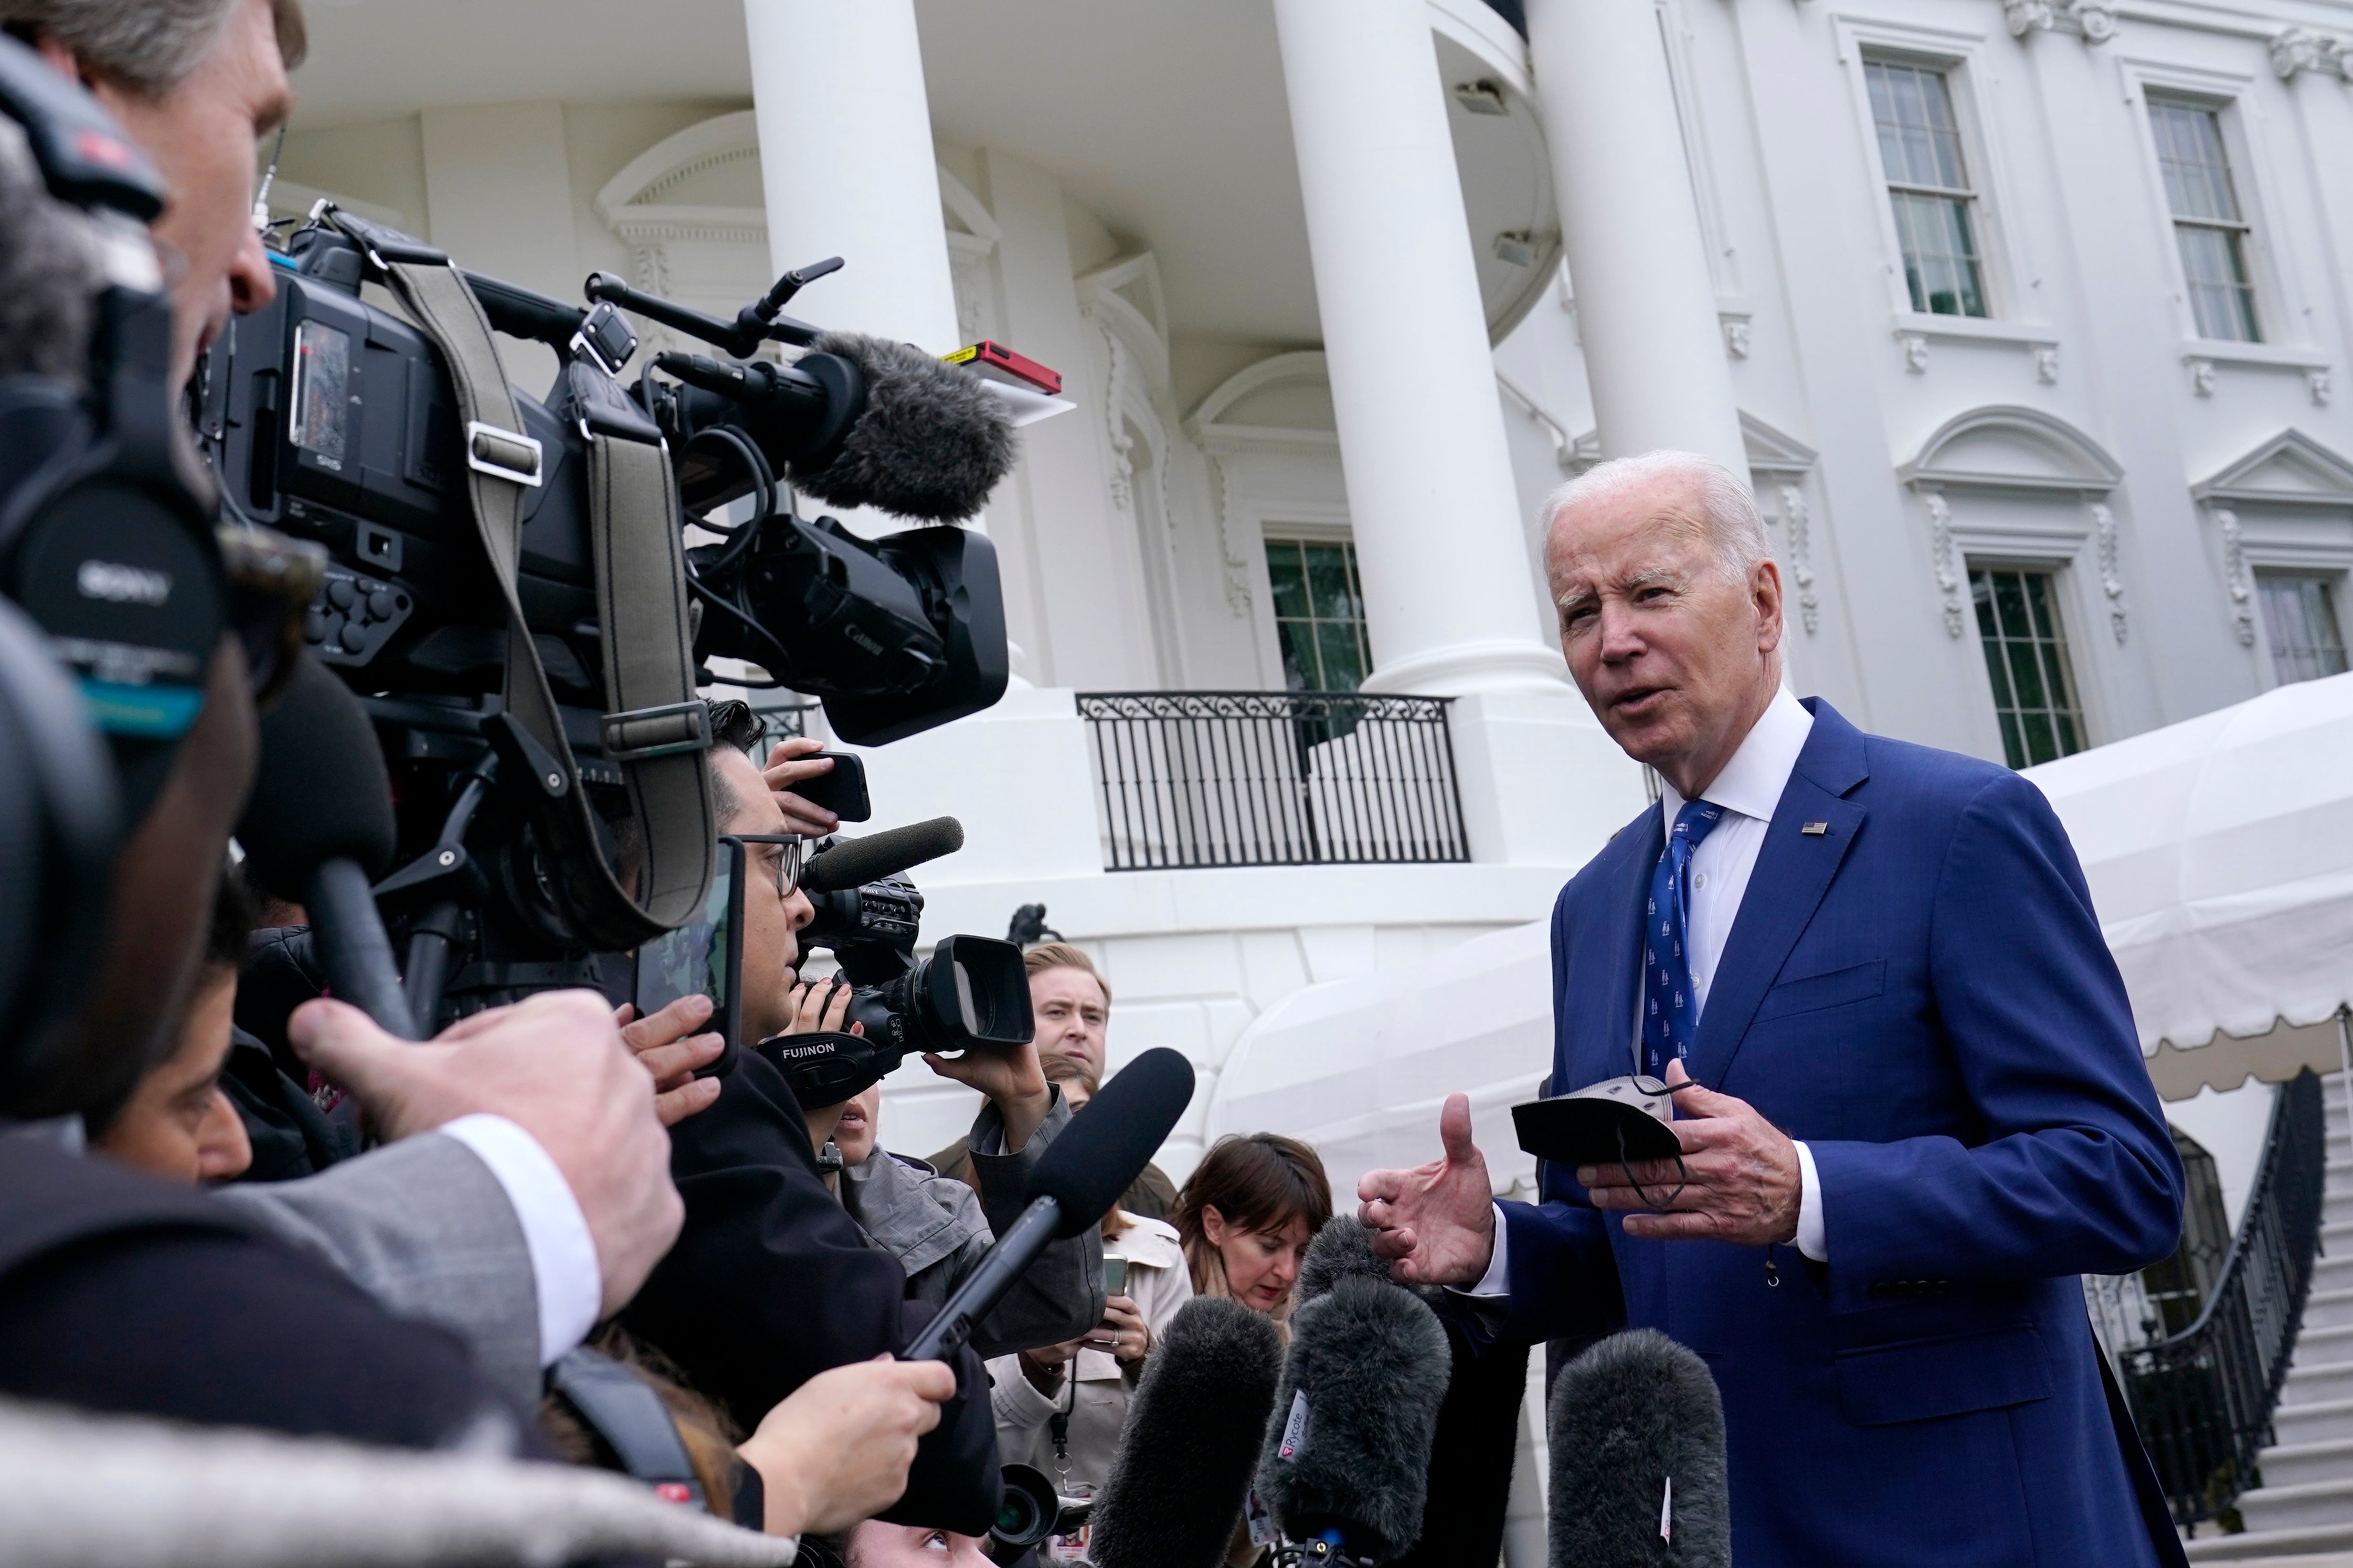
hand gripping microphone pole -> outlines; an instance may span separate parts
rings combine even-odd
[[[332,994],[358,1007],[389,1033],[408,1039],[418,1035],[369,881],[390,860],[397,838],[390,790],[382,753],[366,712],[346,687],[306,653],[283,694],[260,723],[261,752],[254,790],[235,833],[253,879],[274,895],[304,904]]]
[[[902,1360],[949,1359],[968,1341],[976,1326],[1053,1239],[1077,1237],[1099,1223],[1151,1159],[1189,1103],[1195,1082],[1191,1066],[1179,1053],[1164,1047],[1146,1051],[1116,1073],[1041,1156],[1031,1178],[1029,1201],[1018,1219],[997,1242],[902,1356]]]

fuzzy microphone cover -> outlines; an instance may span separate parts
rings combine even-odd
[[[1300,1309],[1292,1321],[1293,1339],[1255,1482],[1255,1493],[1293,1541],[1307,1540],[1327,1526],[1339,1528],[1348,1554],[1388,1563],[1411,1547],[1420,1535],[1433,1437],[1452,1368],[1446,1337],[1430,1309],[1416,1296],[1391,1284],[1361,1276],[1341,1279],[1324,1296]]]
[[[1007,408],[973,373],[934,358],[911,345],[854,332],[828,332],[816,339],[814,350],[852,361],[865,379],[865,407],[831,460],[815,472],[794,471],[794,483],[818,500],[846,508],[870,505],[897,516],[944,523],[972,516],[1010,468],[1015,454],[1013,426]]]
[[[1227,1299],[1197,1297],[1181,1308],[1146,1361],[1109,1474],[1092,1512],[1089,1556],[1095,1568],[1220,1568],[1240,1518],[1253,1460],[1273,1405],[1282,1357],[1279,1332],[1267,1318]]]
[[[1561,1371],[1553,1392],[1549,1414],[1551,1470],[1550,1568],[1630,1568],[1672,1564],[1685,1568],[1730,1568],[1725,1436],[1719,1392],[1704,1362],[1692,1351],[1653,1330],[1636,1330],[1599,1341]],[[1669,1534],[1662,1540],[1659,1525],[1672,1479]]]
[[[1316,1234],[1303,1258],[1295,1288],[1295,1303],[1301,1308],[1328,1293],[1344,1278],[1368,1278],[1388,1283],[1391,1279],[1388,1261],[1375,1255],[1372,1246],[1375,1231],[1362,1223],[1354,1214],[1335,1215]]]

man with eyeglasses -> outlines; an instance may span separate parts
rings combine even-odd
[[[821,1026],[818,1018],[804,1023],[796,1001],[800,937],[815,912],[795,882],[804,845],[757,841],[818,826],[802,814],[792,816],[754,755],[764,737],[757,717],[742,702],[711,704],[709,763],[721,833],[750,838],[742,927],[744,1041],[727,1078],[693,1080],[690,1073],[720,1052],[716,1035],[694,1035],[712,1016],[707,999],[688,997],[624,1030],[643,1061],[682,1042],[693,1047],[657,1079],[671,1130],[671,1173],[686,1207],[681,1236],[624,1314],[631,1332],[675,1360],[696,1388],[723,1402],[745,1429],[806,1380],[828,1368],[902,1350],[934,1314],[932,1303],[909,1299],[901,1262],[866,1233],[827,1189],[807,1119],[776,1068],[749,1047],[768,1037]],[[890,1521],[985,1535],[995,1515],[999,1487],[987,1383],[978,1357],[968,1348],[957,1356],[958,1392],[920,1446],[902,1500],[880,1517]]]

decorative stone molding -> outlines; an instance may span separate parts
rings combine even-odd
[[[2210,398],[2214,395],[2216,384],[2216,369],[2214,362],[2209,359],[2192,357],[2185,361],[2189,372],[2193,392],[2198,396]]]
[[[1778,485],[1777,497],[1779,520],[1782,524],[1791,579],[1796,587],[1801,623],[1809,637],[1819,633],[1819,599],[1814,591],[1815,574],[1810,564],[1809,514],[1802,490],[1797,484]]]
[[[2059,345],[2055,344],[2034,345],[2031,350],[2037,382],[2042,384],[2055,384],[2059,378],[2060,354]]]
[[[2308,70],[2353,81],[2353,40],[2298,26],[2291,27],[2274,37],[2269,43],[2270,61],[2276,75],[2283,80],[2293,79],[2299,72]]]
[[[2025,406],[1996,405],[1971,409],[1947,422],[1926,438],[1916,456],[1897,469],[1900,479],[1923,490],[1966,490],[1974,492],[2041,493],[2090,501],[2104,498],[2122,481],[2122,467],[2090,436],[2044,411]]]
[[[1208,461],[1219,544],[1224,591],[1230,613],[1236,618],[1247,617],[1252,605],[1249,562],[1237,552],[1229,502],[1229,486],[1224,465],[1216,455],[1209,455]]]
[[[2117,527],[2111,509],[2104,502],[2091,502],[2088,509],[2093,521],[2096,562],[2101,588],[2107,601],[2110,623],[2114,637],[2120,646],[2127,639],[2127,620],[2125,600],[2126,589],[2119,572],[2120,545]]]
[[[1915,333],[1903,333],[1898,335],[1907,369],[1911,374],[1925,374],[1928,364],[1929,344],[1926,335]]]
[[[1944,622],[1949,637],[1957,639],[1965,634],[1965,583],[1953,535],[1950,510],[1944,497],[1935,490],[1922,492],[1931,523],[1931,553],[1941,600]]]
[[[2306,378],[2309,398],[2316,405],[2326,406],[2332,401],[2333,390],[2330,370],[2324,368],[2314,368],[2306,370]]]
[[[2242,646],[2253,647],[2255,640],[2253,585],[2243,547],[2240,521],[2234,511],[2226,508],[2211,508],[2222,542],[2225,586],[2232,605],[2232,615],[2237,637]]]
[[[2012,37],[2023,37],[2035,30],[2078,35],[2087,44],[2102,44],[2116,36],[2116,6],[2107,0],[2002,0],[2006,25]]]
[[[1735,312],[1718,312],[1726,354],[1735,360],[1745,360],[1749,356],[1751,346],[1751,318],[1748,314]]]
[[[1127,353],[1119,333],[1106,325],[1101,328],[1108,356],[1104,397],[1106,432],[1113,461],[1108,484],[1114,509],[1124,512],[1132,509],[1134,438],[1129,430],[1124,405],[1129,374]]]

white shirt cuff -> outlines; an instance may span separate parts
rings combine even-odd
[[[1493,1205],[1494,1222],[1493,1252],[1488,1268],[1474,1285],[1459,1289],[1459,1293],[1475,1300],[1501,1300],[1509,1299],[1508,1231],[1501,1207]]]
[[[602,1275],[595,1243],[584,1214],[557,1165],[531,1134],[505,1117],[477,1112],[455,1120],[435,1130],[463,1143],[481,1160],[502,1187],[523,1233],[536,1286],[542,1365],[550,1364],[581,1342],[595,1326],[602,1303]]]
[[[1796,1246],[1803,1256],[1817,1262],[1828,1262],[1826,1226],[1820,1182],[1813,1157],[1806,1142],[1793,1141],[1800,1170],[1800,1206],[1795,1239]]]

